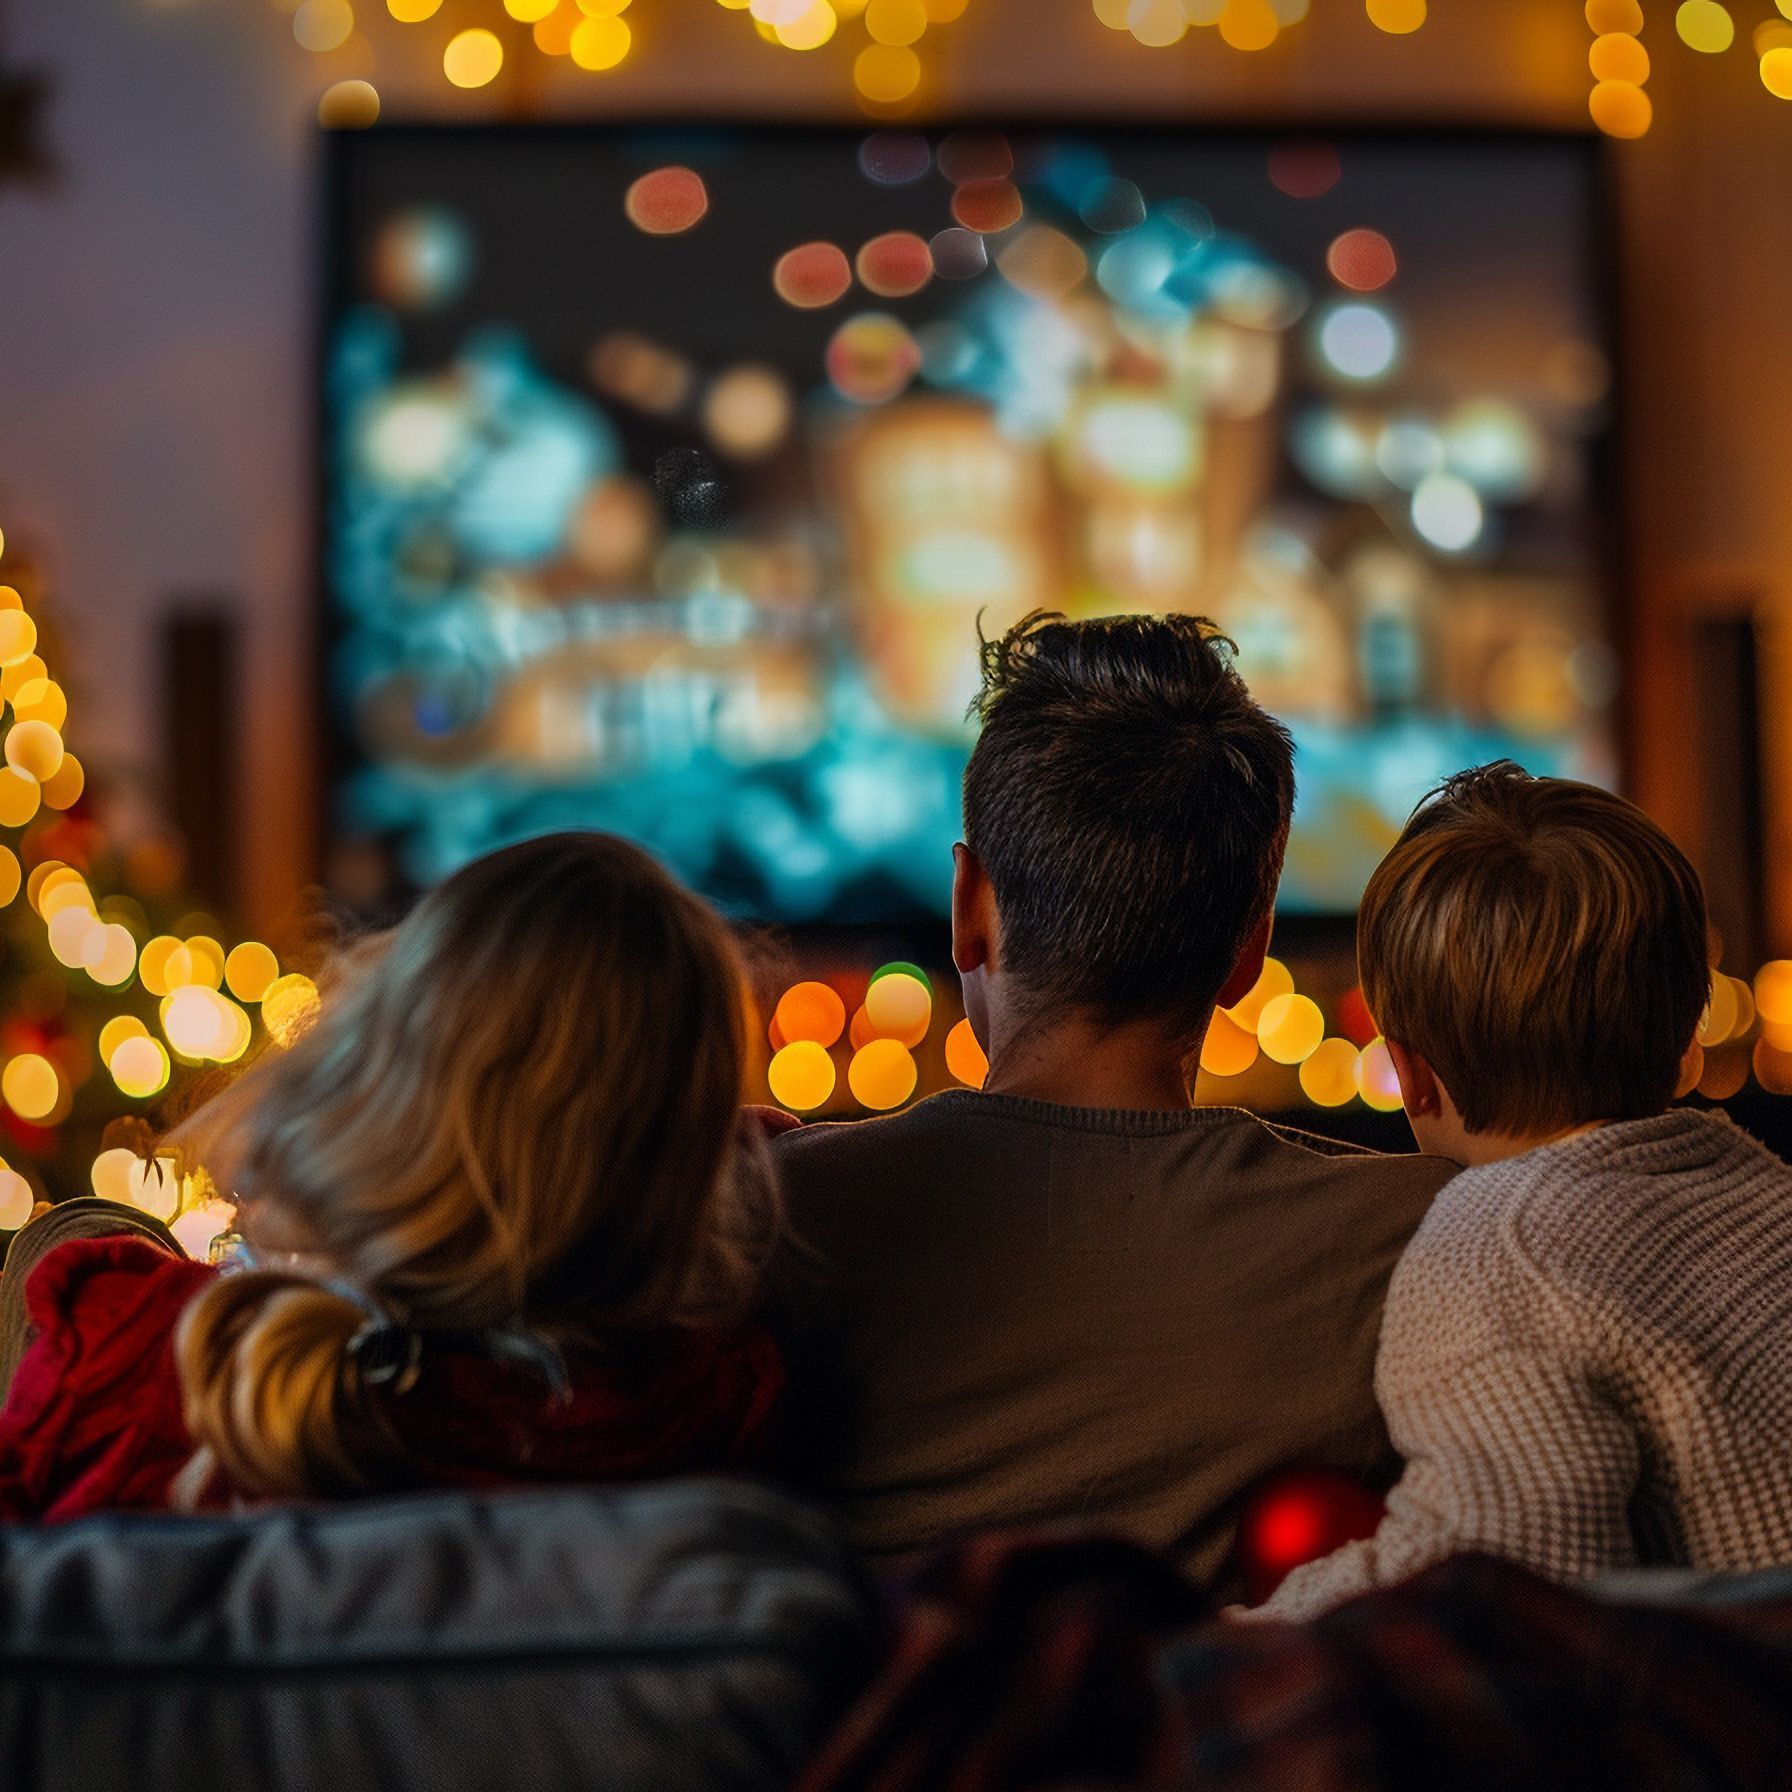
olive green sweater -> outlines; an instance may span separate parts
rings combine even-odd
[[[1193,1573],[1212,1581],[1227,1562],[1240,1498],[1268,1471],[1318,1463],[1383,1475],[1392,1466],[1371,1385],[1385,1286],[1403,1247],[1454,1165],[1432,1157],[1374,1155],[1271,1125],[1235,1108],[1161,1112],[1070,1108],[966,1091],[937,1096],[891,1118],[805,1127],[777,1142],[799,1248],[786,1263],[778,1323],[793,1371],[786,1425],[796,1476],[838,1507],[854,1540],[876,1553],[907,1553],[968,1527],[1083,1520],[1177,1552]]]

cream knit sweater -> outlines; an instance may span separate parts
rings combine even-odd
[[[1565,1581],[1642,1563],[1737,1571],[1792,1561],[1792,1169],[1720,1115],[1678,1109],[1649,1119],[1613,1124],[1519,1157],[1464,1172],[1444,1186],[1397,1267],[1385,1311],[1376,1372],[1377,1393],[1406,1467],[1377,1535],[1294,1572],[1259,1615],[1308,1618],[1355,1594],[1403,1579],[1459,1550],[1485,1550]]]

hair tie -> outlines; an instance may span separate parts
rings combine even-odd
[[[421,1370],[422,1339],[420,1334],[385,1317],[369,1317],[349,1340],[345,1353],[365,1386],[390,1388],[395,1395],[404,1395],[415,1385]]]

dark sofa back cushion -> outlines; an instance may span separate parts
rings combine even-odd
[[[449,1495],[223,1519],[103,1518],[58,1527],[0,1529],[0,1775],[9,1792],[231,1787],[247,1792],[509,1792],[678,1792],[785,1787],[865,1676],[876,1641],[872,1597],[827,1520],[766,1490],[729,1482],[694,1481],[630,1489],[475,1497]]]

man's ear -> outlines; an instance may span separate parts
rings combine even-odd
[[[1428,1063],[1420,1056],[1390,1039],[1385,1042],[1402,1091],[1405,1111],[1409,1117],[1440,1116],[1443,1110],[1444,1091]]]
[[[954,871],[952,898],[952,947],[954,968],[962,975],[994,968],[997,930],[993,894],[989,879],[976,854],[961,842],[953,847]]]
[[[1248,937],[1218,995],[1216,1005],[1220,1007],[1232,1007],[1242,1000],[1256,984],[1262,972],[1272,932],[1274,917],[1272,912],[1265,915]]]

